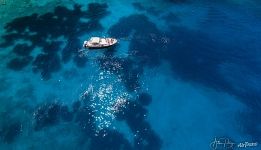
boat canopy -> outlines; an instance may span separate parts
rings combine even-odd
[[[105,44],[103,45],[108,44],[106,40],[107,39],[101,39],[100,44]]]
[[[89,40],[93,43],[99,43],[100,42],[100,38],[98,37],[93,37]]]

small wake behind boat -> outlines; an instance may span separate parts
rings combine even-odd
[[[117,39],[111,38],[105,38],[95,37],[91,37],[88,41],[84,41],[83,47],[86,48],[94,49],[97,48],[95,49],[101,48],[105,48],[115,45],[117,43]]]

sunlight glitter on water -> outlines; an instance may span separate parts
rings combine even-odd
[[[115,114],[119,112],[122,108],[124,108],[127,103],[127,99],[131,99],[131,95],[127,92],[123,90],[125,90],[124,85],[119,85],[121,84],[121,80],[115,80],[111,81],[112,79],[111,80],[112,73],[108,71],[104,71],[100,72],[97,79],[91,84],[89,84],[88,88],[85,90],[81,96],[82,99],[86,96],[90,97],[89,103],[90,101],[90,107],[92,108],[96,125],[96,132],[98,133],[103,129],[107,128],[111,128],[115,129],[113,125],[113,121],[115,120]],[[116,64],[115,68],[116,67],[121,67]],[[120,77],[115,77],[118,78]]]

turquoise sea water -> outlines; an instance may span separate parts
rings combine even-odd
[[[205,0],[147,0],[139,1],[95,0],[89,1],[79,0],[41,1],[29,0],[23,1],[13,0],[11,1],[1,1],[0,12],[0,69],[0,149],[15,150],[61,149],[68,150],[74,149],[109,150],[152,150],[229,149],[231,142],[234,149],[244,149],[237,146],[241,143],[248,142],[258,144],[245,149],[260,149],[261,135],[261,33],[261,3],[256,0],[221,0],[217,2],[212,2]],[[101,50],[81,51],[83,41],[92,36],[106,36],[118,38],[119,42],[115,47]],[[221,140],[222,144],[215,143],[215,139]]]

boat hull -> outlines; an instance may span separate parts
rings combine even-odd
[[[104,49],[114,47],[116,45],[110,45],[110,46],[96,47],[86,47],[84,48],[91,49],[95,49],[93,50],[98,49]]]
[[[86,41],[85,40],[83,46],[84,48],[93,49],[101,49],[111,47],[115,45],[118,41],[116,39],[112,38],[100,38],[98,43],[94,43],[94,42],[90,40]]]

